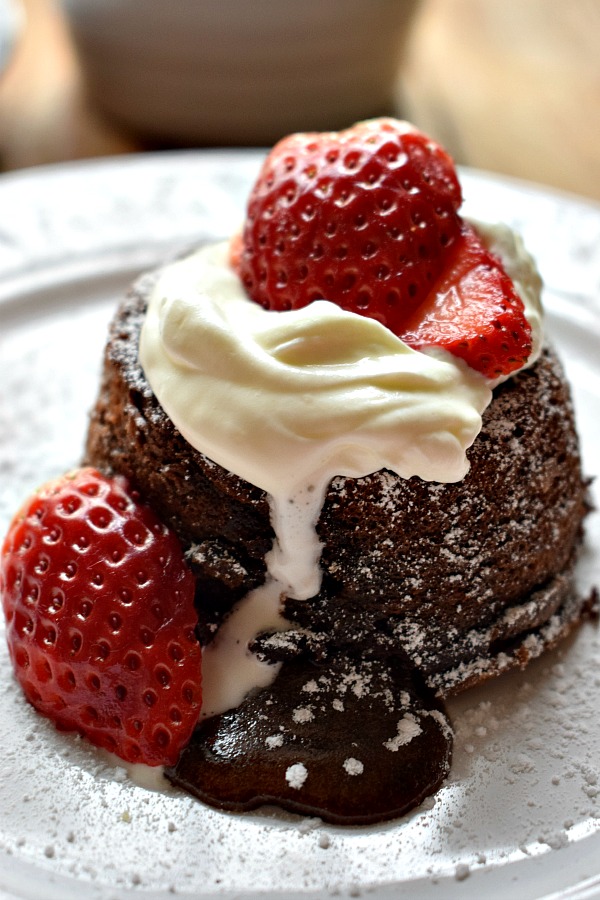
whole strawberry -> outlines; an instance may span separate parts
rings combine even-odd
[[[197,721],[201,699],[201,655],[195,634],[194,579],[183,559],[178,540],[130,490],[124,477],[108,478],[86,467],[46,485],[27,502],[12,522],[2,548],[0,586],[7,625],[7,640],[16,676],[29,702],[63,730],[77,730],[95,744],[129,761],[151,765],[174,764],[191,735]]]
[[[279,142],[269,154],[249,199],[239,259],[239,273],[251,298],[270,310],[298,309],[319,298],[331,299],[344,309],[377,318],[396,333],[424,299],[442,269],[444,253],[456,239],[461,229],[457,212],[461,202],[461,192],[452,160],[437,144],[407,124],[391,119],[370,120],[338,133],[292,135]]]
[[[270,310],[298,309],[318,299],[330,300],[344,309],[378,320],[416,350],[439,347],[463,359],[469,366],[494,381],[524,366],[531,351],[531,330],[525,316],[523,304],[501,264],[460,216],[461,192],[453,162],[442,148],[408,124],[385,118],[366,121],[339,133],[299,134],[283,139],[269,154],[250,196],[243,233],[231,243],[231,263],[239,274],[251,299]]]

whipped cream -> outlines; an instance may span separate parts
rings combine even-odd
[[[344,310],[323,299],[302,309],[286,312],[266,311],[249,299],[228,261],[228,243],[210,245],[163,269],[151,294],[140,343],[140,360],[147,379],[162,406],[186,440],[201,453],[268,493],[275,541],[266,558],[268,581],[237,605],[203,655],[203,715],[211,715],[239,704],[250,688],[269,684],[278,668],[260,662],[246,650],[250,640],[263,630],[287,627],[279,611],[284,596],[305,600],[319,592],[321,574],[316,526],[329,483],[334,476],[361,477],[386,468],[405,478],[416,476],[432,482],[459,482],[469,470],[466,452],[481,429],[481,416],[490,401],[494,384],[447,352],[415,352],[377,321]],[[539,277],[521,242],[508,228],[483,230],[484,239],[504,261],[524,302],[533,334],[532,362],[540,352],[542,324]]]

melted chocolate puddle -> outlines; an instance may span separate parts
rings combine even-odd
[[[368,824],[401,815],[435,792],[449,772],[453,733],[442,706],[418,682],[413,668],[399,659],[355,659],[340,657],[317,666],[305,658],[285,663],[273,685],[247,697],[239,707],[202,723],[174,769],[167,772],[171,781],[214,807],[241,812],[272,803],[292,812],[318,817],[335,824]]]

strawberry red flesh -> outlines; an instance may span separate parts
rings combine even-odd
[[[15,518],[4,541],[0,571],[0,587],[7,624],[7,638],[15,673],[29,702],[60,729],[78,731],[95,744],[119,755],[126,761],[152,765],[174,764],[196,725],[200,706],[200,647],[195,634],[194,579],[184,561],[178,540],[130,491],[124,478],[108,479],[91,469],[84,469],[41,488]]]
[[[448,255],[443,271],[434,284],[428,298],[413,316],[399,336],[410,346],[419,350],[432,347],[440,347],[461,358],[472,368],[492,380],[508,375],[525,365],[531,352],[531,329],[525,318],[523,303],[501,263],[484,245],[472,227],[465,223],[460,237]]]

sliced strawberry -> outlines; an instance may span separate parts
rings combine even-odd
[[[460,238],[455,243],[446,261],[444,269],[434,284],[426,301],[414,314],[399,336],[410,346],[420,350],[432,346],[440,347],[461,358],[472,368],[492,380],[508,375],[525,365],[532,350],[531,329],[525,316],[523,303],[498,258],[488,251],[471,226],[464,224]]]
[[[82,469],[47,485],[31,498],[12,522],[3,545],[0,568],[0,590],[7,623],[7,639],[16,677],[32,705],[61,729],[78,731],[94,743],[130,761],[151,765],[174,764],[196,725],[200,706],[200,648],[195,635],[194,578],[185,563],[178,540],[129,489],[125,478],[108,479],[93,469]]]
[[[250,197],[243,232],[231,241],[230,259],[252,299],[271,310],[298,309],[321,297],[349,310],[378,320],[416,349],[439,345],[493,381],[526,365],[531,349],[531,330],[525,318],[523,305],[500,261],[484,247],[475,233],[460,217],[461,192],[453,162],[441,147],[409,125],[390,119],[375,119],[338,133],[291,135],[276,145],[266,160]]]
[[[414,310],[422,303],[442,269],[444,256],[459,236],[461,192],[452,160],[436,143],[406,124],[388,118],[365,122],[339,133],[291,135],[276,145],[265,162],[249,200],[241,247],[234,241],[232,259],[251,298],[269,310],[298,309],[319,298],[330,299],[343,308],[377,319],[398,333]]]

